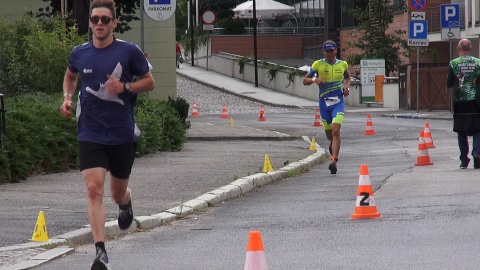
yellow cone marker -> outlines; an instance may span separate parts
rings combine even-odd
[[[234,127],[232,126],[234,126],[234,122],[232,117],[230,117],[230,126]]]
[[[269,159],[269,156],[266,154],[265,154],[263,170],[263,173],[269,172],[273,172],[273,168],[271,163]]]
[[[316,142],[314,137],[312,137],[311,144],[309,150],[315,151],[317,150],[316,146]]]
[[[36,224],[32,237],[32,241],[40,242],[44,242],[48,241],[48,235],[44,213],[43,211],[40,211],[38,216]]]

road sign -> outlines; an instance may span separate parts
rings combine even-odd
[[[176,0],[143,0],[144,6],[144,10],[148,17],[149,17],[154,20],[159,21],[164,21],[168,19],[175,13],[176,7]]]
[[[409,21],[409,39],[427,39],[428,27],[428,22],[425,20],[411,20],[413,21]]]
[[[411,12],[411,20],[424,20],[426,19],[426,15],[425,12]]]
[[[459,4],[441,4],[440,7],[440,14],[441,12],[440,18],[441,22],[440,22],[442,30],[441,33],[441,37],[443,40],[454,39],[460,39],[460,9]]]
[[[204,12],[203,12],[202,16],[202,20],[203,24],[213,25],[215,23],[216,19],[215,13],[212,11],[208,10]]]
[[[460,9],[459,4],[443,4],[440,6],[441,10],[441,28],[460,28]]]
[[[427,0],[409,0],[409,5],[412,10],[416,11],[420,11],[424,10],[427,6]]]
[[[408,39],[408,46],[420,46],[418,47],[423,46],[421,47],[425,46],[429,46],[429,40],[427,39]]]

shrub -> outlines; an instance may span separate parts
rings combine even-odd
[[[74,117],[65,119],[59,112],[59,105],[62,99],[61,92],[51,96],[44,93],[36,93],[5,99],[7,128],[4,138],[4,147],[0,149],[0,182],[17,182],[29,176],[42,173],[52,173],[65,171],[74,168],[78,168],[78,158],[77,125]],[[186,128],[178,116],[176,111],[167,102],[149,98],[144,94],[139,96],[136,109],[136,122],[143,133],[137,141],[137,157],[160,151],[175,151],[180,150],[185,141]]]
[[[176,110],[177,115],[187,129],[191,126],[189,121],[186,120],[188,116],[188,113],[190,105],[189,104],[184,98],[178,97],[174,99],[169,96],[168,99],[167,104],[171,107]]]
[[[63,77],[67,64],[69,55],[73,47],[86,41],[86,39],[78,36],[75,28],[63,29],[61,18],[57,17],[46,17],[39,19],[24,15],[20,20],[14,23],[10,23],[5,21],[0,21],[0,35],[2,38],[0,45],[0,92],[10,97],[22,94],[39,92],[52,93],[58,92],[58,87],[62,85]]]
[[[221,20],[218,24],[219,27],[221,27],[225,28],[225,32],[228,34],[236,35],[237,34],[244,34],[245,32],[245,23],[240,19],[226,18]]]

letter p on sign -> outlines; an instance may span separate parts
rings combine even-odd
[[[452,6],[447,6],[445,9],[445,19],[446,21],[450,21],[451,19],[449,18],[455,18],[456,16],[456,8]]]
[[[414,28],[413,35],[416,37],[423,33],[424,31],[424,27],[422,23],[414,23]]]

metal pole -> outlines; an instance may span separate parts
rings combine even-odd
[[[256,0],[253,0],[253,10],[254,28],[254,69],[255,87],[258,87],[258,76],[257,49],[257,23],[255,23],[256,19]]]
[[[450,109],[451,113],[453,113],[453,109],[454,95],[454,91],[450,91],[451,100],[450,105]],[[449,46],[450,46],[449,48],[450,58],[448,59],[452,60],[453,58],[452,42],[451,38],[449,41]]]
[[[197,0],[195,1],[196,7],[196,14],[195,12],[196,16],[196,25],[200,24],[199,23],[199,0]]]
[[[190,11],[189,15],[190,19],[190,25],[191,43],[191,65],[194,66],[194,27],[193,14],[194,10],[193,9],[193,5],[192,0],[190,0],[189,3]]]
[[[3,147],[3,136],[5,132],[6,134],[6,122],[5,117],[4,100],[4,95],[2,94],[0,94],[0,113],[2,124],[0,128],[0,147]]]
[[[141,25],[141,29],[140,27],[141,33],[141,49],[145,54],[144,45],[144,1],[140,1],[140,7],[141,13],[140,12]]]
[[[206,71],[208,71],[208,57],[209,59],[208,55],[209,49],[210,37],[209,39],[210,35],[207,35],[207,46],[206,57],[207,55],[206,60]]]
[[[416,108],[417,113],[419,113],[419,66],[420,50],[418,46],[417,47],[417,94],[416,92],[417,97]]]

